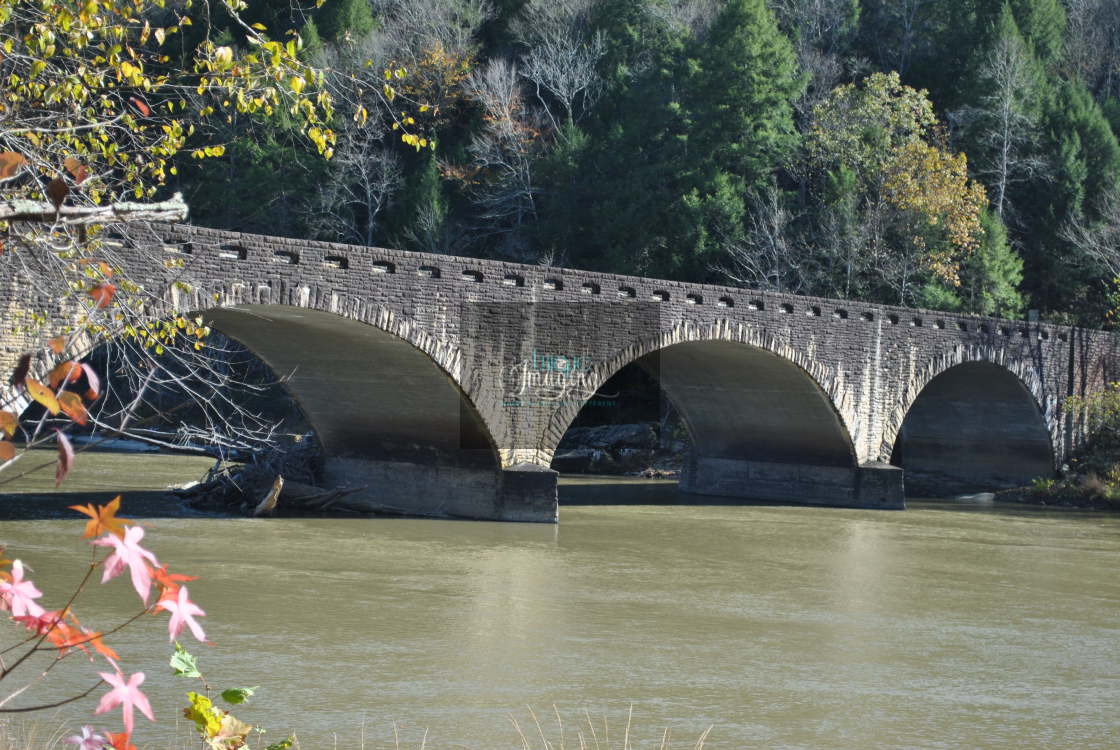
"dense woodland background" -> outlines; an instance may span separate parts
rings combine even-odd
[[[233,119],[225,125],[226,157],[204,164],[183,160],[174,189],[186,193],[195,223],[240,230],[525,261],[1009,316],[1035,309],[1051,320],[1108,326],[1120,293],[1120,0],[431,0],[330,0],[321,7],[299,0],[251,0],[246,19],[302,35],[305,60],[334,71],[338,143],[333,159],[323,160],[288,121]],[[402,143],[391,116],[372,99],[387,66],[408,70],[394,85],[393,116],[435,146],[417,149]],[[238,37],[227,28],[219,41],[236,45]]]

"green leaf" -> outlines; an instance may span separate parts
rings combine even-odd
[[[279,742],[269,745],[265,750],[290,750],[294,744],[294,737],[290,736],[289,737]]]
[[[175,644],[175,651],[170,660],[170,665],[173,671],[176,676],[191,678],[198,678],[202,676],[198,669],[196,658],[184,650],[177,641]]]
[[[242,687],[228,689],[221,692],[221,698],[226,702],[232,705],[245,704],[260,686]]]

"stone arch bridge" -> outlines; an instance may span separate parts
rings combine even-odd
[[[361,486],[371,502],[416,514],[524,521],[556,520],[556,474],[548,468],[561,439],[579,410],[615,372],[634,362],[654,372],[691,433],[693,449],[682,476],[681,490],[701,494],[855,507],[902,508],[904,475],[915,486],[988,489],[1050,474],[1085,437],[1083,419],[1062,409],[1067,396],[1093,393],[1120,376],[1120,353],[1115,336],[1099,331],[635,277],[253,235],[178,225],[155,227],[116,248],[125,276],[161,298],[168,311],[203,313],[212,326],[245,345],[284,376],[327,452],[325,479],[336,486]],[[6,331],[0,365],[9,367],[29,343]],[[3,295],[18,307],[22,285],[9,279]]]

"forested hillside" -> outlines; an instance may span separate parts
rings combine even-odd
[[[225,158],[202,169],[185,159],[178,176],[197,223],[263,232],[581,267],[990,314],[1019,315],[1033,307],[1052,320],[1107,325],[1120,297],[1120,85],[1120,0],[350,0],[329,0],[323,5],[252,0],[245,19],[302,36],[306,61],[331,70],[338,141],[333,158],[324,162],[285,120],[227,122]],[[395,121],[354,87],[363,77],[376,92],[386,69],[406,71],[393,82],[393,115],[424,140],[409,146],[393,130]],[[227,29],[219,42],[237,44],[237,34]]]

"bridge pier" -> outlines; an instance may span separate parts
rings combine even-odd
[[[905,509],[902,469],[886,464],[876,463],[853,467],[782,463],[693,456],[685,465],[679,488],[686,493],[827,506],[884,509]]]
[[[347,498],[348,503],[368,511],[433,517],[466,518],[478,520],[555,523],[557,519],[557,472],[527,463],[501,470],[458,466],[438,463],[426,464],[348,457],[327,457],[324,467],[324,477],[327,487],[359,490]]]

